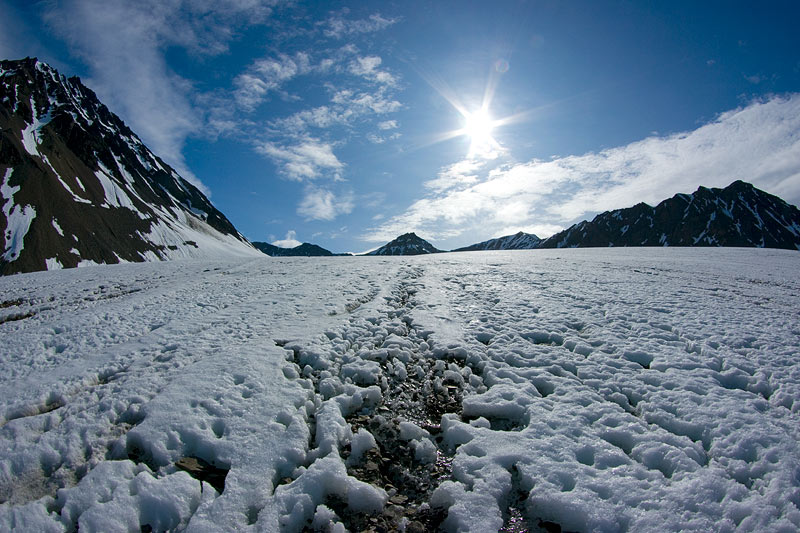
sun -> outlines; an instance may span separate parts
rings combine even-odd
[[[468,154],[471,157],[480,157],[493,159],[502,148],[499,144],[493,137],[493,131],[496,126],[503,122],[494,120],[488,111],[488,107],[484,105],[480,108],[471,112],[464,109],[459,109],[463,119],[463,128],[454,133],[457,135],[462,135],[466,137],[470,140],[470,146]]]
[[[487,144],[492,139],[492,132],[494,125],[491,117],[486,109],[482,108],[465,115],[464,134],[470,138],[473,145],[479,146]]]
[[[496,117],[490,112],[499,80],[499,76],[508,71],[508,64],[499,60],[491,71],[482,99],[477,99],[474,95],[467,101],[443,79],[433,74],[423,72],[423,77],[452,107],[459,115],[460,122],[457,128],[432,135],[430,140],[423,144],[426,146],[456,138],[462,138],[469,141],[468,159],[485,160],[496,159],[508,153],[507,148],[495,137],[500,129],[507,125],[529,119],[534,110],[523,111],[512,115]]]

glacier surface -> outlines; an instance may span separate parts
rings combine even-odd
[[[755,249],[626,249],[481,252],[411,257],[266,258],[111,265],[0,277],[0,531],[282,531],[358,529],[362,516],[412,532],[433,515],[445,531],[679,531],[798,531],[800,524],[800,257],[796,252]],[[386,480],[398,465],[407,465],[412,479],[427,482],[413,487]],[[187,461],[206,466],[205,474],[185,468]]]

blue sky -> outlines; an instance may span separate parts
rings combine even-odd
[[[314,242],[334,251],[364,251],[413,230],[443,250],[522,230],[545,237],[598,212],[645,202],[653,204],[678,192],[693,192],[699,185],[723,187],[740,178],[798,205],[800,201],[800,6],[797,2],[536,2],[512,1],[282,2],[275,0],[56,0],[39,2],[0,0],[0,57],[38,56],[67,75],[77,75],[161,157],[210,194],[212,201],[248,239],[282,243]]]

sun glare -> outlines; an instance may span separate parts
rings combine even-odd
[[[493,127],[493,123],[491,118],[485,109],[480,109],[465,116],[465,121],[464,132],[471,140],[473,144],[479,145],[484,144],[490,140]]]
[[[506,153],[506,149],[495,137],[497,130],[506,125],[528,119],[530,112],[524,112],[509,116],[496,118],[489,112],[500,76],[509,70],[508,62],[500,60],[494,66],[490,73],[480,107],[468,107],[457,92],[452,89],[449,84],[439,77],[430,73],[422,75],[426,80],[460,115],[461,123],[459,128],[435,134],[429,144],[433,144],[460,137],[469,140],[469,150],[467,154],[468,158],[489,159],[494,159]],[[472,103],[478,103],[473,98]]]

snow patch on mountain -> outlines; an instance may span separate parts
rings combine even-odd
[[[2,259],[6,261],[13,261],[17,259],[24,248],[24,240],[36,215],[35,209],[29,205],[22,206],[14,203],[14,195],[20,191],[20,186],[13,187],[9,185],[13,170],[7,168],[0,187],[0,194],[4,200],[3,207],[3,213],[6,219],[6,228],[3,236],[4,242]]]

